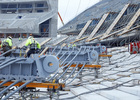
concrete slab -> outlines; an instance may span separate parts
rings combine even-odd
[[[140,98],[140,97],[130,94],[120,91],[116,90],[108,90],[106,91],[100,91],[100,93],[99,94],[111,100],[139,100]]]
[[[133,87],[119,87],[118,89],[127,93],[131,93],[132,94],[140,97],[140,86],[137,86]]]

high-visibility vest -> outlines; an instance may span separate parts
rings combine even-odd
[[[73,44],[72,47],[76,47],[76,44]]]
[[[33,39],[28,39],[25,45],[26,46],[28,46],[29,44],[30,48],[31,49],[38,49],[36,48],[40,49],[41,48],[39,43]]]
[[[8,38],[3,41],[1,46],[4,47],[4,46],[8,46],[12,47],[12,40]]]

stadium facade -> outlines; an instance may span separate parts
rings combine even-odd
[[[58,0],[0,0],[0,37],[6,37],[9,35],[11,35],[13,37],[27,37],[31,34],[35,36],[36,37],[56,37],[57,35],[57,20],[58,4]]]
[[[107,46],[121,46],[129,43],[130,42],[139,41],[140,39],[140,33],[139,35],[140,29],[140,0],[101,0],[100,2],[94,5],[80,14],[74,18],[64,26],[58,30],[58,34],[61,34],[68,35],[74,39],[70,40],[75,42],[73,43],[77,43],[77,45],[95,45],[98,43],[100,43]]]

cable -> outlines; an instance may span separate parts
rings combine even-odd
[[[132,69],[136,68],[140,68],[140,66],[136,67],[134,67],[123,71],[119,71],[115,73],[109,74],[102,77],[100,78],[111,76],[109,75],[114,75],[121,72],[127,72]],[[84,82],[85,83],[90,82],[88,81],[84,81],[81,83],[75,84],[74,83],[75,86],[79,85],[79,87],[82,83],[82,86]],[[95,79],[91,80],[90,81],[92,81],[97,80]],[[103,80],[101,81],[99,82],[101,82],[105,81]],[[69,85],[72,86],[74,85]],[[138,60],[138,62],[139,62],[139,61]],[[118,79],[119,79],[119,78],[118,77]],[[117,80],[117,79],[116,78],[116,80]]]
[[[120,84],[118,84],[114,86],[105,88],[97,89],[86,92],[76,95],[71,97],[60,99],[61,100],[73,99],[79,96],[91,93],[104,90],[112,90],[124,85],[125,84],[135,80],[137,79],[133,79],[128,81],[127,81]]]
[[[81,0],[80,1],[78,5],[77,12],[76,10],[76,15],[74,16],[77,16],[81,3]]]
[[[88,3],[87,8],[89,8],[90,2],[92,0],[89,0]]]
[[[66,15],[69,4],[70,0],[68,0],[68,2],[66,8],[63,19],[64,20]]]

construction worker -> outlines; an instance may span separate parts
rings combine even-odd
[[[8,36],[7,39],[4,40],[1,45],[3,53],[4,52],[5,52],[11,49],[12,49],[12,37],[10,36]],[[9,56],[10,56],[11,52],[10,52],[4,55],[6,56],[4,57]]]
[[[40,50],[38,49],[41,49],[41,47],[39,43],[32,37],[34,36],[29,36],[27,41],[25,45],[26,48],[29,44],[30,48],[29,51],[27,53],[27,57],[30,57],[31,54],[36,53]],[[26,57],[26,56],[25,55],[25,57]]]
[[[22,41],[22,39],[23,38],[19,37],[19,41]]]
[[[72,47],[76,47],[76,44],[73,44]]]
[[[68,44],[68,47],[71,47],[71,44]]]

